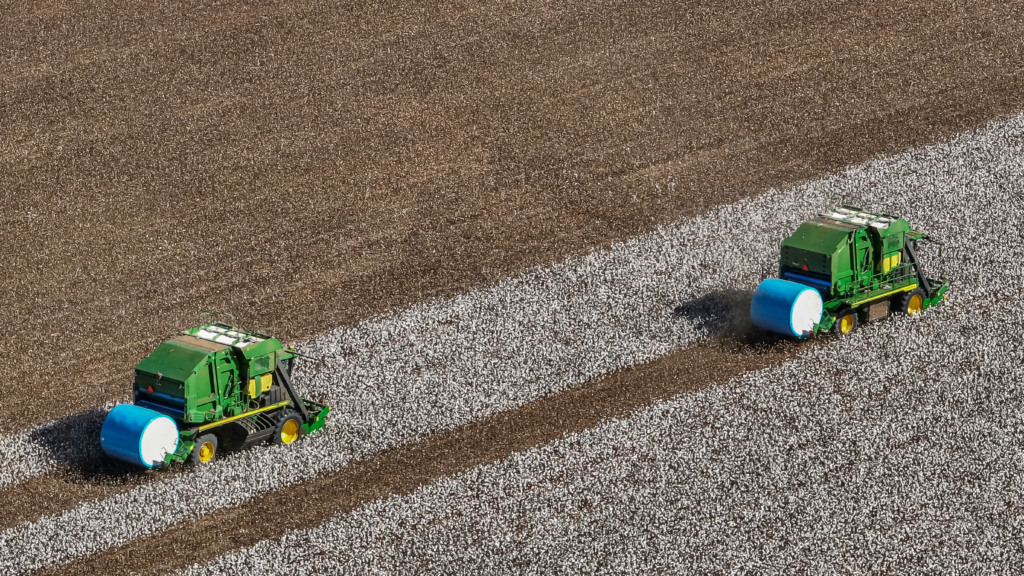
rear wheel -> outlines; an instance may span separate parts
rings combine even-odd
[[[275,444],[290,444],[299,438],[301,431],[301,424],[298,414],[291,410],[282,413],[281,418],[276,428],[273,440]]]
[[[216,459],[218,451],[219,444],[217,436],[213,434],[206,434],[197,438],[195,446],[192,451],[190,458],[191,463],[198,465],[210,463]]]
[[[856,328],[858,324],[857,314],[852,308],[843,308],[838,312],[835,323],[833,326],[833,331],[840,336],[845,336],[853,332]]]
[[[917,288],[904,295],[901,299],[899,308],[902,313],[913,316],[921,312],[923,308],[924,300],[924,291],[919,288]]]

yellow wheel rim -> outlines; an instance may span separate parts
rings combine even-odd
[[[201,445],[199,454],[199,458],[200,462],[209,462],[214,457],[215,449],[212,442],[206,442]]]
[[[907,312],[911,315],[915,315],[922,311],[923,303],[923,299],[920,294],[916,294],[911,297],[907,307]]]
[[[293,419],[289,419],[282,427],[280,438],[282,443],[289,444],[293,442],[298,438],[299,430],[299,423]]]
[[[854,318],[852,314],[849,314],[842,317],[840,321],[840,331],[842,334],[846,334],[850,333],[853,329],[854,325]]]

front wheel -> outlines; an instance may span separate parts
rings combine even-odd
[[[903,313],[912,316],[916,315],[923,310],[924,298],[924,290],[917,288],[905,294],[901,299],[899,309]]]
[[[845,336],[853,332],[856,328],[858,324],[857,314],[852,308],[843,308],[838,312],[836,320],[833,326],[833,331],[840,336]]]
[[[290,409],[281,414],[281,418],[276,428],[273,440],[275,444],[290,444],[299,438],[301,431],[301,425],[298,414]]]
[[[214,434],[205,434],[198,438],[190,456],[190,463],[197,465],[210,463],[216,459],[218,450],[218,437]]]

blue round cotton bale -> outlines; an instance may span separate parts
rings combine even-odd
[[[114,407],[108,414],[101,429],[101,446],[104,452],[112,457],[148,468],[153,468],[163,463],[165,455],[177,449],[179,433],[176,424],[170,417],[140,406],[122,404]]]
[[[802,338],[810,336],[816,323],[820,322],[823,311],[823,302],[820,294],[817,290],[801,284],[781,279],[770,278],[763,281],[756,289],[751,302],[751,317],[755,325],[767,330],[786,335]]]

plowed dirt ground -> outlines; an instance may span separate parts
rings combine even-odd
[[[764,2],[579,2],[566,5],[530,0],[489,4],[466,2],[229,2],[118,6],[107,3],[2,3],[0,31],[0,254],[5,300],[0,343],[7,361],[0,429],[6,433],[52,421],[127,395],[131,367],[159,341],[212,312],[296,341],[389,309],[499,281],[533,266],[559,260],[765,190],[792,184],[868,158],[926,143],[1024,109],[1024,8],[1008,2],[789,2],[784,9]],[[326,498],[338,510],[554,438],[560,429],[539,431],[523,410],[524,425],[479,425],[512,437],[506,447],[482,454],[462,431],[443,438],[458,457],[441,466],[415,452],[435,450],[430,444],[371,460],[341,474],[360,478],[355,489]],[[131,486],[138,480],[47,475],[8,490],[0,511],[5,527]],[[616,378],[653,379],[642,402],[763,365],[764,355],[733,349],[721,352],[722,373],[697,370],[710,357],[686,352]],[[138,555],[129,546],[63,568],[101,573],[180,565],[171,549]],[[241,546],[309,521],[298,516],[273,526],[245,507],[225,513],[257,522],[253,533],[223,535],[226,546]],[[637,399],[611,395],[618,408],[583,401],[581,408],[605,418],[637,406]],[[595,423],[564,405],[565,432]],[[210,522],[183,528],[183,542],[220,530]],[[377,483],[390,467],[409,467],[409,482]],[[300,485],[296,498],[331,488],[322,482]]]
[[[1009,2],[791,3],[784,9],[763,3],[587,2],[558,6],[532,0],[524,3],[227,3],[114,8],[106,4],[31,3],[7,6],[1,31],[0,173],[6,302],[2,339],[12,388],[0,407],[0,426],[12,431],[125,395],[131,366],[158,341],[213,310],[294,340],[426,297],[453,293],[734,200],[888,152],[926,142],[1018,110],[1024,100],[1024,50],[1019,41],[1021,8]]]

